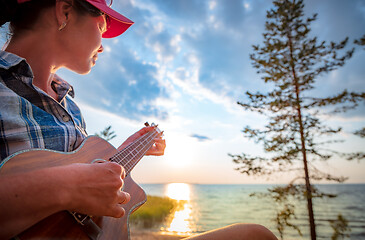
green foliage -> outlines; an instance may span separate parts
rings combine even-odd
[[[365,127],[363,128],[362,129],[355,132],[354,134],[361,137],[362,138],[364,138],[365,136]]]
[[[365,46],[365,34],[364,34],[361,39],[357,40],[354,41],[354,43],[361,46]],[[361,137],[362,138],[364,138],[365,136],[365,127],[360,130],[356,131],[354,134]],[[359,159],[363,159],[365,158],[365,154],[363,153],[357,153],[358,156],[355,157],[356,160],[356,158]],[[352,160],[352,158],[351,158],[348,160]],[[365,48],[363,48],[364,49],[365,51]]]
[[[156,224],[162,223],[171,212],[179,206],[178,201],[167,197],[161,197],[147,195],[147,202],[143,205],[130,216],[130,220],[132,224],[146,228],[150,228]]]
[[[349,232],[351,232],[351,230],[348,225],[348,221],[340,214],[341,215],[338,215],[337,219],[333,220],[330,220],[330,224],[332,228],[334,231],[333,235],[331,237],[332,240],[343,239],[350,237]]]
[[[361,46],[365,46],[365,34],[359,39],[354,41],[354,43]]]
[[[350,92],[346,89],[331,96],[314,96],[311,91],[322,76],[344,65],[352,56],[356,49],[345,50],[348,43],[347,37],[338,43],[323,41],[319,42],[317,38],[310,35],[310,24],[317,19],[317,13],[305,18],[303,11],[304,5],[302,0],[275,0],[273,9],[267,11],[263,45],[253,45],[254,53],[250,55],[253,66],[262,77],[263,81],[273,87],[267,92],[246,92],[247,102],[238,102],[244,109],[262,114],[268,119],[268,123],[262,128],[256,130],[247,125],[243,130],[244,136],[262,144],[267,156],[251,156],[247,154],[230,155],[238,166],[236,170],[248,175],[269,175],[279,172],[293,172],[297,176],[287,187],[270,189],[269,194],[281,206],[277,213],[276,220],[279,232],[283,234],[285,225],[301,231],[289,221],[295,216],[294,207],[287,204],[289,197],[296,197],[302,201],[307,201],[309,221],[312,239],[316,239],[315,224],[312,203],[312,198],[323,197],[332,197],[313,188],[311,181],[318,181],[325,180],[339,182],[344,182],[346,177],[331,175],[319,169],[315,166],[316,161],[327,161],[335,155],[353,159],[360,159],[363,153],[344,153],[336,151],[330,148],[331,143],[341,142],[332,138],[342,131],[341,127],[334,128],[322,123],[322,116],[345,112],[357,107],[359,103],[365,100],[365,93]]]
[[[116,137],[116,135],[114,131],[111,131],[112,126],[109,126],[107,127],[102,131],[100,133],[96,133],[95,135],[104,139],[107,141],[109,141]]]
[[[291,228],[298,232],[301,237],[302,233],[299,227],[292,221],[298,218],[296,218],[295,210],[296,206],[294,203],[299,203],[305,201],[307,197],[306,192],[306,186],[302,184],[297,184],[289,183],[288,185],[282,186],[277,186],[269,189],[267,193],[254,193],[250,196],[261,197],[270,197],[278,207],[276,216],[271,220],[275,220],[276,226],[282,240],[284,237],[284,231],[286,227]],[[337,196],[333,194],[328,194],[320,192],[316,187],[312,186],[311,187],[312,198],[334,198]]]
[[[287,226],[288,227],[292,228],[297,231],[300,236],[303,236],[301,231],[300,228],[291,222],[289,221],[293,219],[293,218],[296,219],[295,213],[294,208],[295,210],[295,206],[291,204],[288,204],[283,206],[283,209],[279,210],[275,220],[277,225],[277,228],[279,232],[281,239],[283,239],[284,234],[284,230]]]

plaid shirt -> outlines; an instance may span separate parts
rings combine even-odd
[[[8,156],[18,151],[27,149],[38,148],[42,148],[66,152],[72,151],[80,145],[87,135],[84,120],[78,107],[67,94],[73,97],[74,93],[71,85],[55,75],[51,86],[58,96],[58,101],[55,100],[39,88],[32,84],[33,78],[33,74],[30,67],[24,59],[10,53],[4,51],[0,51],[0,167],[2,161]]]

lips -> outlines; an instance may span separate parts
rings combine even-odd
[[[93,63],[94,64],[95,64],[98,58],[97,54],[96,56],[95,54],[92,59]]]

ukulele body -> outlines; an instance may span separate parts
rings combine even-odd
[[[79,148],[72,152],[61,152],[49,150],[34,149],[22,151],[14,154],[5,159],[0,167],[0,175],[19,173],[50,167],[62,166],[75,163],[91,163],[98,159],[108,160],[118,152],[113,146],[106,141],[98,137],[92,136],[85,139]],[[18,235],[18,239],[90,239],[87,233],[70,213],[66,211],[62,211],[54,214],[44,219]],[[146,200],[146,195],[142,188],[135,183],[128,173],[124,181],[123,191],[130,193],[131,199],[128,203],[123,205],[126,214],[121,218],[115,218],[102,216],[98,217],[90,217],[102,231],[98,239],[111,239],[128,240],[130,235],[129,230],[129,217],[131,213],[143,204]]]

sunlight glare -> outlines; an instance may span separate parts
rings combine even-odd
[[[190,166],[193,158],[194,160],[196,153],[196,146],[194,146],[188,137],[184,136],[182,136],[178,134],[179,135],[169,135],[164,138],[167,140],[165,141],[169,143],[165,150],[164,158],[165,158],[168,165],[175,168],[182,168]],[[182,146],[184,146],[184,149],[189,149],[189,151],[184,151],[182,150]]]
[[[166,186],[165,193],[166,196],[176,200],[182,205],[178,208],[173,215],[170,222],[167,226],[166,231],[169,232],[173,232],[176,234],[182,235],[191,233],[195,229],[193,225],[194,221],[192,219],[192,215],[193,210],[192,206],[190,202],[191,186],[185,183],[171,183]]]
[[[191,220],[190,222],[192,211],[191,205],[189,203],[185,203],[182,210],[180,210],[176,211],[171,222],[169,228],[168,226],[167,231],[172,232],[174,232],[180,234],[185,234],[191,232],[192,230],[190,224],[191,226]]]
[[[167,186],[165,194],[166,196],[172,199],[179,200],[190,200],[190,185],[185,183],[171,183],[167,185]]]

